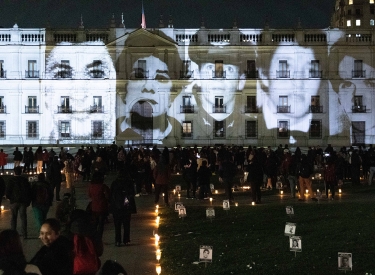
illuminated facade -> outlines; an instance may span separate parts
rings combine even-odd
[[[373,3],[369,0],[337,1],[331,28],[323,29],[271,29],[266,25],[264,29],[241,29],[235,25],[230,29],[206,29],[203,22],[198,29],[174,29],[171,20],[165,27],[161,19],[158,29],[128,29],[123,25],[116,25],[113,17],[109,29],[85,29],[83,24],[76,29],[20,29],[17,25],[9,29],[0,29],[0,141],[4,144],[76,144],[109,143],[127,128],[132,128],[145,138],[140,143],[173,146],[226,144],[270,146],[289,143],[298,146],[323,145],[330,143],[335,146],[375,143],[374,98],[375,63],[374,54]],[[358,23],[355,13],[362,20],[360,26],[346,25],[347,20]],[[352,5],[354,12],[347,16]]]

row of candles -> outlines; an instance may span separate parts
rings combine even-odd
[[[159,275],[161,274],[161,266],[159,263],[159,262],[161,258],[161,251],[159,245],[160,237],[158,233],[154,233],[155,242],[156,252],[156,259],[158,262],[156,266],[156,273]],[[159,210],[159,205],[156,205],[155,214],[156,212],[156,218],[155,222],[156,228],[159,228],[160,221]]]

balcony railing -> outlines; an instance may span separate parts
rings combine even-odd
[[[212,73],[212,78],[226,78],[226,71],[216,70],[217,71],[213,70]]]
[[[211,112],[216,113],[226,113],[226,105],[221,106],[217,106],[213,105],[212,108],[213,106],[213,111]]]
[[[61,70],[63,71],[58,71],[56,76],[58,77],[56,78],[72,78],[72,73],[71,71]]]
[[[355,113],[366,113],[366,106],[360,105],[355,105],[357,106],[352,106],[352,112]]]
[[[284,70],[280,71],[276,71],[276,74],[277,78],[290,78],[290,72],[289,70],[285,71]]]
[[[94,71],[96,70],[90,72],[90,77],[93,78],[104,78],[105,75],[103,71],[98,70]]]
[[[58,113],[72,113],[72,107],[70,106],[58,106]]]
[[[310,70],[309,73],[309,78],[322,78],[322,71]]]
[[[259,109],[255,106],[245,106],[245,113],[259,113]]]
[[[180,78],[183,79],[193,78],[194,76],[194,70],[192,71],[187,71],[181,70],[180,73]]]
[[[25,113],[39,113],[39,106],[25,106]]]
[[[25,70],[25,78],[39,78],[39,71],[31,70]]]
[[[6,113],[6,105],[2,105],[0,108],[0,113]]]
[[[139,79],[149,78],[149,71],[147,70],[148,71],[138,68],[136,69],[135,70],[135,78],[141,78]]]
[[[292,106],[277,106],[277,113],[290,113],[290,107]]]
[[[90,113],[104,113],[104,106],[99,106],[93,105],[95,106],[90,106]]]
[[[245,73],[246,78],[249,79],[254,79],[259,77],[258,70],[254,71],[255,70],[246,70]]]
[[[366,76],[366,71],[364,70],[352,70],[352,78],[365,78]]]
[[[309,107],[310,113],[323,113],[323,106],[319,106],[311,105]]]
[[[6,71],[2,70],[0,72],[0,78],[6,78]]]
[[[194,105],[180,105],[180,112],[183,113],[194,113]]]

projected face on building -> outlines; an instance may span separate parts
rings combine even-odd
[[[170,133],[172,127],[168,119],[168,110],[170,106],[170,92],[172,85],[168,72],[168,66],[158,58],[152,56],[148,56],[137,59],[133,64],[133,69],[129,80],[126,86],[126,90],[124,96],[120,96],[121,98],[119,109],[121,114],[130,114],[129,116],[119,117],[121,132],[128,128],[132,128],[143,136],[144,139],[154,143],[162,139]]]
[[[313,49],[296,46],[284,47],[280,46],[275,50],[270,61],[269,74],[269,80],[261,80],[260,90],[264,94],[258,93],[258,98],[262,98],[262,108],[267,129],[280,129],[284,126],[286,131],[295,131],[308,132],[312,115],[309,108],[312,103],[312,98],[318,94],[319,89],[321,82],[319,74],[320,70],[316,68],[317,75],[311,75],[312,61],[316,59]],[[306,81],[307,77],[311,79]]]

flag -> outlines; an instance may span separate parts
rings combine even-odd
[[[141,27],[144,29],[146,29],[146,23],[144,11],[143,4],[143,0],[142,3],[142,18]]]

